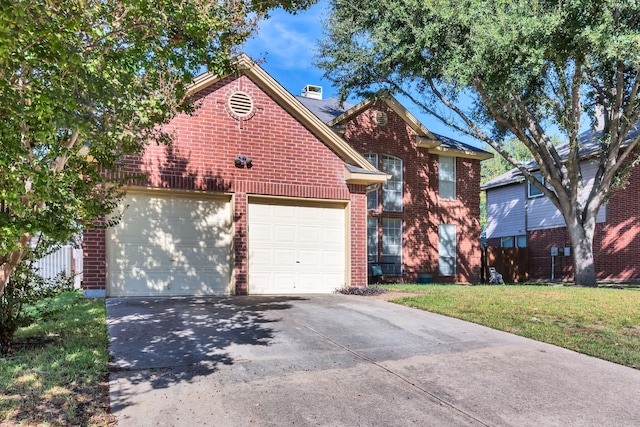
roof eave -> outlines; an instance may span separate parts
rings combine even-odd
[[[429,149],[429,154],[439,154],[457,157],[470,159],[483,161],[494,157],[492,153],[481,151],[464,150],[460,149],[445,147],[441,145]]]
[[[441,141],[437,139],[433,139],[425,136],[416,135],[416,144],[418,148],[424,148],[429,149],[434,148],[440,145],[441,145]]]
[[[390,175],[379,173],[370,173],[358,172],[350,171],[345,164],[345,180],[347,184],[362,185],[380,184],[385,182],[392,177]]]

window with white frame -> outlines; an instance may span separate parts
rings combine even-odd
[[[393,218],[383,218],[382,223],[382,263],[383,273],[386,275],[401,275],[402,273],[401,265],[402,261],[402,220]]]
[[[382,155],[381,170],[392,177],[384,183],[382,187],[383,191],[383,210],[391,212],[401,212],[402,210],[403,181],[402,164],[402,160],[398,158],[386,155]]]
[[[378,190],[375,190],[367,193],[367,209],[372,210],[378,209]],[[374,153],[367,153],[362,156],[375,167],[378,168],[378,155]]]
[[[444,156],[440,155],[439,158],[439,197],[445,199],[456,199],[456,176],[455,157]]]
[[[536,187],[531,182],[527,181],[528,185],[528,197],[531,198],[539,197],[543,195],[542,191],[540,190]],[[542,172],[534,172],[533,174],[534,178],[540,182],[544,185],[544,179],[541,173]]]
[[[378,218],[367,218],[367,257],[369,263],[378,261]]]
[[[456,272],[456,253],[457,249],[456,240],[456,224],[439,224],[439,243],[438,247],[439,259],[439,274],[442,276],[455,276]]]

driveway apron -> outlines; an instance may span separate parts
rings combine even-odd
[[[305,296],[198,298],[113,298],[106,301],[112,360],[110,380],[111,407],[119,426],[545,426],[640,426],[640,371],[470,323],[365,297],[338,295]]]

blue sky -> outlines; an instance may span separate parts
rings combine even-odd
[[[261,66],[284,87],[292,94],[299,95],[306,84],[322,85],[324,99],[337,95],[337,90],[331,86],[330,82],[322,78],[323,71],[313,66],[317,40],[322,38],[322,22],[328,15],[328,6],[325,0],[321,0],[307,11],[292,15],[280,10],[273,11],[269,19],[261,22],[258,34],[247,42],[243,50],[255,60],[262,61]],[[481,146],[480,142],[452,130],[431,117],[423,113],[416,107],[409,102],[399,97],[398,100],[430,130],[439,134],[476,146]],[[350,102],[359,102],[359,99],[349,99]]]

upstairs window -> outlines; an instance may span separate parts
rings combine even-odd
[[[367,210],[374,210],[378,209],[378,190],[368,192],[367,197]],[[367,153],[362,155],[365,159],[375,167],[378,168],[378,155],[373,153]]]
[[[383,210],[391,212],[402,212],[403,180],[403,176],[402,171],[403,167],[401,159],[386,155],[382,155],[382,161],[381,170],[387,174],[391,175],[391,178],[384,183],[382,187],[383,191]]]
[[[531,182],[527,181],[528,185],[528,197],[531,198],[539,197],[543,195],[542,191],[541,191],[536,187]],[[540,182],[544,185],[544,179],[542,176],[541,172],[534,172],[533,174],[534,178]]]
[[[456,199],[456,178],[455,157],[443,156],[439,156],[439,197],[443,199]]]

